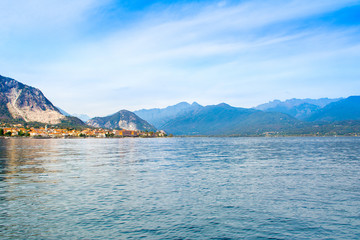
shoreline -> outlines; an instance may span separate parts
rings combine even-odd
[[[33,137],[11,136],[0,136],[0,139],[32,139],[36,140],[47,139],[130,139],[148,139],[179,138],[356,138],[360,137],[360,136],[346,135],[294,135],[290,135],[268,136],[223,136],[225,135],[219,136],[196,136],[182,135],[178,135],[180,136],[164,137]]]

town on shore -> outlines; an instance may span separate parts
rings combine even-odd
[[[49,126],[35,127],[25,126],[21,124],[10,124],[0,123],[0,136],[9,137],[22,137],[45,138],[58,138],[85,137],[108,138],[137,137],[167,137],[172,135],[168,135],[162,130],[156,132],[152,131],[126,130],[124,129],[119,130],[115,130],[99,128],[87,128],[81,129],[69,128],[47,127]]]

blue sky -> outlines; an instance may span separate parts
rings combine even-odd
[[[14,78],[24,83],[41,89],[54,104],[71,113],[85,113],[91,116],[104,116],[122,109],[135,110],[143,108],[163,107],[183,101],[196,102],[205,105],[224,102],[241,107],[252,107],[275,99],[337,97],[359,95],[360,85],[360,1],[348,0],[328,0],[218,1],[171,1],[71,0],[1,0],[0,7],[0,74]]]

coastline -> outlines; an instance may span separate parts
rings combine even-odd
[[[35,137],[13,136],[0,136],[0,139],[32,139],[36,140],[47,139],[101,139],[143,139],[174,138],[359,138],[360,136],[358,135],[280,135],[270,136],[248,135],[239,135],[235,136],[229,135],[178,135],[180,136],[154,137]]]

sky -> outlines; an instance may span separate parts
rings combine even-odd
[[[133,110],[164,107],[184,101],[210,105],[225,102],[236,107],[252,107],[277,99],[284,100],[292,98],[333,98],[360,95],[360,0],[253,0],[234,1],[228,0],[210,1],[200,0],[196,1],[94,0],[0,0],[0,75],[13,78],[23,83],[40,89],[53,104],[70,113],[85,113],[92,117],[109,115],[122,109]]]

